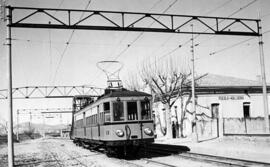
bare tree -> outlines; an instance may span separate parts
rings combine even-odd
[[[184,93],[183,87],[187,88],[190,84],[190,79],[189,79],[191,75],[190,71],[186,70],[186,68],[181,68],[178,66],[174,65],[173,61],[171,59],[170,61],[166,61],[157,65],[157,64],[152,65],[150,64],[144,64],[141,69],[140,74],[141,72],[141,77],[144,83],[150,87],[151,91],[158,99],[164,106],[166,115],[166,126],[165,124],[166,132],[166,137],[168,138],[172,138],[172,130],[171,111],[172,107],[175,103],[179,97],[183,97]],[[185,114],[181,113],[181,121],[185,116]],[[183,126],[183,123],[181,123],[181,126]],[[183,112],[186,110],[182,110]],[[175,123],[178,124],[178,122]]]
[[[7,134],[8,132],[8,128],[7,121],[6,121],[2,119],[0,121],[0,129],[2,129],[4,134]]]
[[[128,76],[124,79],[123,83],[124,81],[124,87],[130,90],[140,91],[144,89],[145,87],[146,89],[146,85],[141,81],[140,75],[139,77],[138,73],[135,73],[130,71],[128,74]]]

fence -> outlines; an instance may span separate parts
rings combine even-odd
[[[208,120],[201,120],[197,121],[197,131],[199,140],[204,140],[212,138],[218,137],[218,119],[210,119]]]
[[[224,135],[256,135],[265,134],[264,129],[265,125],[264,118],[260,117],[255,117],[257,118],[223,118]]]

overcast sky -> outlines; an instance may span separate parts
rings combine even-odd
[[[95,31],[76,30],[64,55],[63,53],[67,42],[72,32],[71,30],[24,29],[13,28],[12,31],[13,44],[12,48],[13,54],[13,87],[47,85],[95,85],[99,87],[106,87],[106,77],[96,66],[97,62],[103,60],[111,60],[116,58],[124,64],[124,67],[120,74],[121,78],[125,78],[129,72],[136,72],[140,63],[154,59],[161,61],[170,58],[180,64],[190,65],[190,43],[183,46],[172,53],[168,54],[178,46],[183,44],[192,37],[191,35],[158,33],[144,33],[140,36],[140,32]],[[262,22],[263,32],[267,32],[263,35],[266,72],[267,81],[270,82],[270,49],[269,45],[270,39],[270,0],[92,0],[88,9],[97,10],[148,12],[163,13],[165,10],[167,14],[199,15],[248,18],[258,18],[258,12],[262,17]],[[258,39],[256,38],[249,40],[250,37],[222,36],[216,36],[202,35],[194,40],[200,45],[195,48],[196,65],[195,69],[197,73],[201,74],[206,73],[211,73],[255,80],[257,75],[260,75],[260,69]],[[11,0],[7,2],[12,6],[64,8],[84,9],[90,0]],[[71,107],[70,101],[65,100],[60,102],[52,101],[47,99],[42,101],[42,106],[34,102],[15,101],[15,110],[18,108],[29,108],[60,107]],[[0,89],[4,89],[7,87],[6,70],[6,58],[5,49],[2,44],[0,47]],[[1,44],[5,43],[5,24],[1,20],[0,27],[1,27],[0,38]],[[1,101],[0,117],[6,117],[6,102]],[[48,19],[41,16],[37,16],[32,19]],[[244,40],[248,41],[232,47],[230,47]],[[62,60],[58,68],[61,55],[63,55]],[[61,17],[59,13],[55,13],[55,16]],[[209,54],[215,52],[214,56]]]

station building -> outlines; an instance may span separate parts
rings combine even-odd
[[[196,86],[195,90],[196,98],[196,104],[197,132],[201,138],[217,137],[225,135],[257,135],[264,134],[265,121],[264,120],[264,110],[262,90],[262,82],[253,80],[242,79],[231,77],[211,74],[207,74],[196,81]],[[183,125],[184,129],[183,132],[184,136],[189,136],[192,132],[192,124],[191,103],[187,103],[186,112]],[[164,116],[165,118],[165,110],[163,105],[160,101],[153,104],[153,110],[160,119],[156,119],[156,121],[161,120],[161,125],[165,125]],[[176,118],[180,119],[182,113],[180,100],[179,98],[171,109],[172,121],[176,122]],[[184,106],[189,99],[190,101],[189,95],[183,96],[183,104]],[[270,107],[270,98],[269,94],[270,90],[270,86],[267,86],[268,98],[268,104]],[[161,134],[157,125],[156,131],[158,136]]]

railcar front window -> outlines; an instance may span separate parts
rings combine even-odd
[[[151,114],[150,111],[151,113],[150,106],[150,102],[148,101],[141,101],[141,116],[142,120],[147,120],[151,119]]]
[[[124,119],[124,111],[123,102],[114,102],[113,105],[113,115],[114,121],[123,121]]]
[[[127,102],[127,106],[128,120],[138,120],[137,107],[137,102]]]

